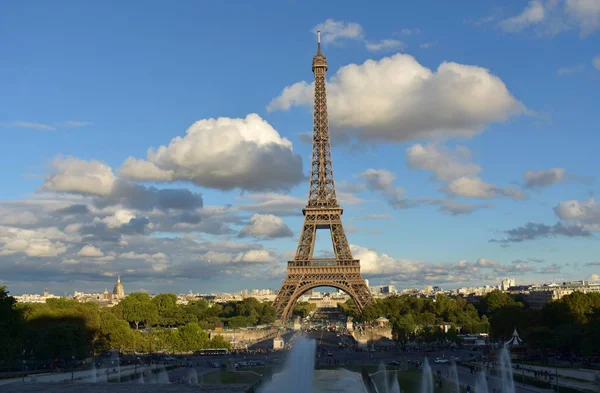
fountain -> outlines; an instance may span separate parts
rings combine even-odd
[[[513,372],[509,348],[505,344],[500,351],[500,363],[501,389],[502,393],[515,393],[515,388],[513,376]]]
[[[287,359],[282,372],[273,376],[273,380],[262,389],[260,393],[277,393],[285,391],[291,393],[308,393],[312,391],[312,385],[314,372],[314,368],[316,344],[315,340],[309,340],[299,336],[295,341],[292,351]]]
[[[399,393],[401,392],[398,380],[398,375],[396,371],[392,372],[388,372],[388,371],[383,363],[379,363],[378,370],[373,376],[380,375],[384,376],[381,378],[383,382],[376,385],[379,387],[379,393]]]
[[[143,373],[144,372],[140,372],[138,377],[136,381],[139,384],[144,384],[145,382],[144,376]]]
[[[161,368],[159,372],[156,375],[156,383],[163,384],[168,384],[170,383],[168,373],[167,373],[165,368]]]
[[[457,366],[455,361],[451,361],[451,377],[454,385],[454,389],[455,393],[460,393],[460,385],[458,375],[458,371]]]
[[[434,391],[433,376],[431,367],[427,358],[425,358],[423,364],[422,378],[421,385],[420,393],[433,393]]]
[[[187,376],[188,382],[191,384],[197,385],[199,383],[198,378],[197,372],[195,368],[190,368],[189,370],[188,368]]]
[[[474,388],[474,393],[488,393],[488,387],[486,375],[485,371],[482,371],[478,373]]]
[[[121,378],[120,361],[119,353],[117,352],[112,352],[111,355],[111,362],[110,360],[111,365],[106,369],[110,372],[108,373],[107,374],[107,383],[109,379],[109,373],[111,373],[110,367],[114,369],[112,370],[116,370],[116,382],[120,382]]]

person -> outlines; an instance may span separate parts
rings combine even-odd
[[[471,388],[469,384],[468,386],[467,384],[466,391],[470,393],[471,392]]]

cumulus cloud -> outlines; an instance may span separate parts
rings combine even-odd
[[[245,237],[249,236],[267,239],[272,239],[276,238],[289,237],[293,236],[292,230],[285,224],[281,218],[271,214],[255,214],[250,218],[250,223],[241,230],[239,234],[240,237]]]
[[[68,242],[72,240],[70,236],[66,234],[54,227],[42,228],[34,230],[30,230],[11,227],[0,226],[0,255],[25,254],[25,256],[43,258],[54,257],[66,253],[68,249]]]
[[[410,169],[416,169],[425,170],[433,172],[436,178],[441,181],[448,181],[465,176],[469,177],[474,176],[483,171],[479,165],[470,162],[472,156],[471,152],[467,147],[461,146],[456,146],[454,150],[432,144],[426,145],[416,144],[407,148],[407,155],[408,165]]]
[[[104,253],[98,248],[92,245],[84,245],[77,254],[78,255],[82,257],[103,257]]]
[[[547,170],[533,171],[527,171],[524,175],[524,181],[525,179],[524,187],[527,188],[544,187],[548,186],[565,181],[566,180],[564,168],[552,168]]]
[[[116,177],[109,166],[99,161],[94,160],[90,161],[83,160],[73,157],[58,157],[52,161],[52,172],[46,179],[41,189],[50,191],[67,192],[94,195],[108,195],[112,190]]]
[[[600,56],[595,56],[592,62],[594,66],[597,70],[600,70]]]
[[[462,260],[456,262],[432,263],[416,260],[395,258],[383,253],[379,253],[375,250],[355,245],[351,245],[353,256],[361,261],[361,271],[365,276],[374,278],[383,277],[387,280],[419,285],[428,284],[439,284],[448,283],[459,284],[474,281],[480,282],[488,280],[491,273],[495,281],[499,275],[533,273],[537,270],[526,263],[518,264],[504,264],[485,258],[480,258],[473,262]]]
[[[483,169],[471,161],[472,153],[466,146],[457,146],[453,149],[435,144],[416,144],[407,148],[407,164],[410,169],[423,170],[432,172],[436,180],[446,183],[442,190],[453,197],[457,196],[461,197],[487,199],[487,198],[508,197],[515,199],[522,199],[526,196],[516,188],[503,188],[485,182],[477,176]],[[461,203],[446,199],[432,198],[423,198],[423,202],[440,206],[440,210],[451,215],[467,214],[478,209],[490,207],[489,205],[476,205]]]
[[[403,188],[396,187],[393,185],[396,175],[389,171],[384,169],[371,169],[366,170],[357,176],[364,180],[368,189],[380,192],[387,201],[389,205],[395,208],[404,208],[412,206],[411,202],[403,196],[404,192]]]
[[[559,218],[567,221],[582,224],[587,230],[594,231],[600,231],[600,206],[594,198],[590,198],[584,201],[572,200],[563,201],[553,208],[555,213]]]
[[[439,206],[439,210],[444,213],[450,215],[454,216],[465,215],[469,214],[477,210],[482,209],[491,208],[493,205],[485,204],[472,204],[459,202],[449,199],[443,199],[439,198],[429,199],[426,198],[421,201],[430,204]]]
[[[463,197],[484,199],[502,197],[508,197],[517,200],[526,198],[525,194],[514,188],[502,188],[485,182],[477,177],[461,177],[452,181],[443,188],[444,191],[450,195]]]
[[[340,68],[328,84],[328,102],[329,118],[334,136],[355,137],[364,140],[402,141],[440,137],[471,137],[481,132],[484,127],[491,123],[505,120],[526,110],[524,105],[512,96],[502,80],[481,67],[444,62],[434,71],[422,66],[411,55],[397,54],[377,61],[369,60],[360,65],[352,64]],[[294,106],[312,106],[314,85],[303,81],[286,87],[279,97],[272,100],[267,107],[268,111],[287,110]]]
[[[145,181],[189,181],[200,186],[223,190],[240,189],[253,191],[286,190],[303,180],[301,157],[293,152],[292,143],[281,136],[271,125],[256,114],[251,114],[243,119],[222,118],[199,120],[189,127],[185,136],[172,139],[169,145],[149,150],[145,161],[129,157],[119,171],[119,175],[132,180]]]
[[[586,37],[595,32],[600,25],[600,2],[593,0],[547,0],[545,1],[536,0],[528,2],[528,4],[520,14],[506,19],[499,22],[498,25],[503,31],[511,33],[519,32],[532,27],[539,35],[553,36],[563,31],[574,29],[578,29],[582,38]]]
[[[587,237],[591,236],[591,233],[581,225],[566,225],[560,222],[553,225],[549,225],[538,223],[531,223],[505,231],[507,237],[503,239],[491,239],[490,242],[503,243],[503,244],[516,243],[542,238],[561,236],[570,237]]]
[[[95,205],[101,207],[119,205],[128,208],[142,210],[151,210],[155,209],[164,210],[170,209],[179,210],[189,210],[199,208],[203,206],[203,200],[201,194],[192,192],[187,189],[159,189],[155,187],[147,187],[122,181],[117,181],[109,194],[95,199]]]
[[[339,21],[330,18],[312,28],[312,34],[317,34],[317,31],[321,31],[321,39],[324,44],[337,44],[344,40],[362,40],[364,36],[364,32],[362,27],[360,24],[351,22]]]

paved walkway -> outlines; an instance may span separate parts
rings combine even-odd
[[[591,382],[587,379],[583,380],[577,377],[584,376],[588,377],[588,376],[576,370],[562,369],[558,368],[559,377],[558,378],[558,385],[581,390],[597,391],[599,386],[595,382]],[[557,370],[548,367],[530,366],[525,366],[525,368],[513,369],[513,372],[517,381],[519,375],[524,375],[531,377],[535,377],[535,371],[549,371],[547,372],[554,377],[551,381],[543,378],[538,378],[539,380],[548,381],[553,384],[556,384],[555,375]],[[595,378],[595,374],[590,374],[589,377]]]
[[[22,377],[0,380],[0,386],[14,384],[24,383],[68,382],[72,379],[76,381],[89,381],[93,380],[93,374],[92,370],[78,370],[80,371],[69,372],[38,374]],[[113,372],[114,366],[107,369],[98,369],[95,371],[97,375],[96,380],[106,382],[107,376],[106,371],[109,370],[108,378],[116,378],[119,372]],[[122,377],[134,374],[136,370],[135,364],[134,366],[122,366],[120,369],[120,374]],[[137,369],[138,372],[164,367],[160,365],[152,365],[152,367],[148,366],[138,366]]]
[[[563,368],[557,368],[550,366],[542,366],[528,365],[526,364],[521,366],[526,369],[530,369],[538,371],[547,371],[554,375],[558,371],[559,376],[562,376],[582,380],[582,381],[595,382],[597,377],[600,376],[600,371],[594,370],[583,369]]]

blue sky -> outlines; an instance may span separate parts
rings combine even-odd
[[[447,288],[498,283],[503,277],[515,277],[519,283],[599,278],[600,207],[595,200],[600,92],[600,4],[579,1],[529,2],[470,1],[448,7],[429,0],[410,4],[346,2],[138,2],[5,1],[1,15],[0,122],[3,185],[0,189],[0,279],[12,292],[102,290],[120,273],[129,290],[216,292],[248,288],[278,288],[284,277],[285,261],[293,257],[302,221],[300,210],[307,196],[310,148],[305,136],[311,131],[311,62],[316,50],[314,30],[323,29],[323,48],[329,64],[329,108],[335,175],[349,241],[371,283],[394,283],[398,288],[440,285]],[[319,237],[318,250],[330,250],[326,236]]]

